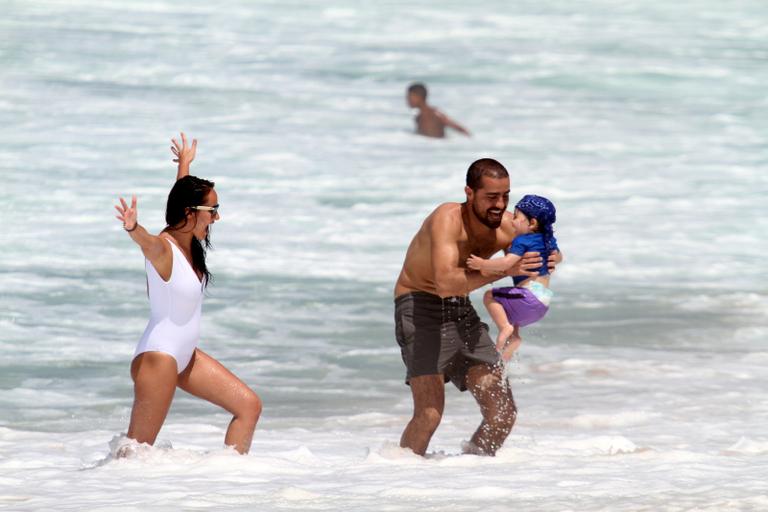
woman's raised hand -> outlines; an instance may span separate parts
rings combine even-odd
[[[120,197],[120,205],[115,205],[115,208],[118,212],[117,219],[123,222],[123,228],[127,231],[133,231],[137,225],[137,198],[133,194],[130,207],[122,197]]]
[[[194,160],[196,152],[197,143],[197,139],[193,139],[191,145],[188,144],[185,134],[182,131],[180,134],[182,142],[181,146],[176,139],[172,139],[172,143],[171,150],[175,157],[172,161],[182,164],[189,165]]]
[[[197,144],[197,139],[193,139],[191,145],[188,145],[185,134],[181,132],[181,138],[182,142],[181,146],[176,139],[172,139],[171,151],[175,157],[173,161],[178,163],[177,180],[189,175],[189,169],[191,162],[195,159]]]

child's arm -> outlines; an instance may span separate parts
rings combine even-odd
[[[467,260],[467,265],[470,269],[499,274],[504,274],[518,262],[523,257],[512,253],[509,253],[500,258],[485,259],[474,255],[471,255]]]
[[[187,146],[187,140],[184,133],[181,132],[182,145],[180,147],[176,139],[172,139],[173,145],[171,149],[175,157],[173,161],[178,163],[177,180],[189,175],[189,168],[191,163],[195,157],[197,144],[197,140],[193,139],[191,146]]]
[[[437,109],[435,109],[435,115],[447,126],[454,129],[467,136],[471,136],[470,132],[465,128],[461,125]]]

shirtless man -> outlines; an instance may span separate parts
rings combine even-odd
[[[401,438],[400,445],[422,456],[442,418],[445,394],[444,384],[450,380],[462,391],[469,390],[479,404],[483,420],[464,450],[469,453],[494,455],[511,431],[516,418],[516,406],[487,325],[481,322],[468,297],[469,292],[504,276],[486,277],[465,267],[471,253],[486,258],[507,247],[516,235],[511,214],[505,212],[508,205],[510,186],[507,170],[496,160],[485,158],[472,163],[467,172],[466,203],[443,203],[428,216],[410,244],[395,289],[395,312],[396,336],[406,368],[406,383],[410,385],[414,403],[414,413]],[[542,265],[539,253],[527,253],[509,275],[534,274],[529,271]],[[550,255],[550,267],[562,259],[558,252]]]
[[[407,90],[407,102],[409,107],[419,109],[419,114],[415,117],[416,129],[416,133],[430,137],[441,138],[445,137],[445,127],[447,126],[456,130],[469,137],[470,133],[462,126],[435,108],[427,104],[426,100],[427,96],[427,89],[422,83],[414,83],[409,86]]]

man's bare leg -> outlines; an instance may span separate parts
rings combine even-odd
[[[443,374],[414,377],[410,379],[410,385],[413,397],[414,407],[413,416],[406,427],[401,437],[400,446],[404,448],[409,448],[418,455],[424,455],[432,436],[440,423],[444,408],[445,392]]]
[[[492,456],[500,448],[512,429],[516,419],[517,411],[508,381],[503,376],[503,369],[500,365],[494,366],[479,364],[469,368],[467,375],[467,387],[479,404],[483,420],[471,439],[472,446],[480,453]]]

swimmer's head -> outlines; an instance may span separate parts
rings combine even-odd
[[[210,226],[219,218],[218,211],[195,209],[200,206],[211,207],[217,206],[218,200],[213,182],[193,176],[186,176],[176,181],[169,194],[167,200],[165,220],[167,225],[166,230],[192,233],[192,256],[194,269],[204,275],[206,284],[210,281],[211,275],[206,266],[205,257],[206,250],[211,247],[210,238]]]
[[[424,104],[428,95],[426,86],[422,83],[413,83],[408,87],[407,92],[407,102],[409,107],[414,108]]]
[[[490,158],[483,158],[472,163],[467,171],[465,192],[467,197],[467,203],[478,220],[487,226],[494,229],[499,227],[509,202],[510,185],[508,172],[500,162]]]

